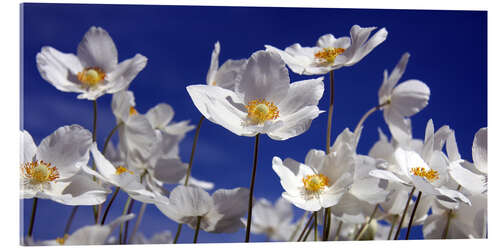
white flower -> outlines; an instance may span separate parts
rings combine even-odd
[[[146,238],[142,233],[138,232],[135,236],[129,243],[132,244],[169,244],[173,242],[173,238],[171,232],[167,230],[162,232],[156,233],[151,237],[150,238]]]
[[[274,205],[265,198],[261,198],[253,205],[251,232],[255,234],[264,234],[272,240],[277,241],[288,241],[297,226],[292,223],[293,217],[293,212],[291,204],[283,198],[279,198]],[[246,224],[246,220],[242,222]]]
[[[214,46],[211,57],[211,63],[207,75],[206,80],[206,84],[209,85],[217,86],[234,91],[235,83],[234,79],[239,75],[246,65],[246,59],[235,60],[229,59],[219,68],[220,43],[216,42]]]
[[[109,190],[92,181],[90,176],[82,172],[82,168],[85,167],[89,159],[89,149],[92,142],[92,136],[89,131],[77,125],[61,127],[43,140],[37,148],[30,134],[26,131],[21,132],[22,143],[21,166],[21,197],[24,199],[35,198],[50,199],[56,202],[68,205],[94,205],[104,203]]]
[[[209,120],[224,127],[234,133],[241,136],[254,136],[259,133],[267,134],[274,140],[284,140],[301,134],[309,128],[312,120],[321,113],[317,105],[324,92],[323,78],[301,81],[290,84],[290,79],[284,63],[277,54],[262,51],[258,51],[252,55],[242,73],[236,80],[235,92],[217,86],[199,85],[193,85],[186,87],[193,102],[200,112]]]
[[[331,34],[324,35],[319,38],[315,47],[303,47],[297,43],[287,47],[284,51],[265,44],[266,50],[278,53],[290,68],[293,71],[298,74],[311,75],[321,75],[345,66],[352,66],[361,60],[377,46],[385,40],[388,33],[384,27],[377,32],[368,40],[370,33],[377,28],[375,27],[362,28],[355,24],[350,31],[350,37],[344,37],[336,38]]]
[[[107,93],[115,93],[126,88],[140,71],[146,66],[147,58],[139,54],[118,64],[117,50],[113,41],[107,32],[103,28],[93,26],[87,32],[78,46],[77,55],[69,53],[63,53],[49,46],[42,47],[42,50],[36,56],[37,67],[43,79],[50,83],[60,91],[82,93],[77,97],[81,99],[95,100],[99,97]]]
[[[307,154],[304,165],[290,158],[288,158],[283,161],[278,157],[273,157],[273,169],[280,179],[285,192],[282,193],[282,197],[289,201],[299,208],[309,211],[317,211],[337,204],[353,181],[354,169],[354,136],[347,128],[336,140],[329,155],[325,155],[323,151],[311,149]]]
[[[109,183],[119,188],[128,194],[133,199],[146,203],[154,203],[158,196],[158,195],[146,189],[145,184],[142,183],[141,177],[139,174],[132,171],[123,166],[120,166],[116,168],[107,160],[97,148],[95,142],[91,147],[90,151],[91,151],[98,173],[88,168],[84,168],[86,172],[91,173],[104,182]]]
[[[220,233],[233,233],[243,226],[240,220],[247,211],[247,204],[249,192],[247,188],[224,189],[220,189],[214,192],[211,196],[201,188],[179,185],[171,192],[168,204],[160,200],[155,203],[158,209],[168,217],[173,220],[179,223],[187,224],[191,227],[195,229],[198,216],[201,216],[200,229],[207,232]]]
[[[418,80],[408,80],[401,83],[397,86],[396,85],[405,71],[409,56],[406,52],[401,58],[398,64],[392,71],[390,76],[388,78],[387,70],[384,71],[384,80],[378,92],[379,102],[383,109],[384,118],[393,136],[398,142],[402,143],[406,140],[411,140],[407,135],[411,135],[411,126],[410,121],[407,117],[414,115],[427,106],[430,95],[430,90],[426,84]]]

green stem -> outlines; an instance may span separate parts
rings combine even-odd
[[[130,205],[133,200],[132,200],[130,196],[127,199],[126,203],[123,209],[122,215],[126,215],[128,211]],[[119,244],[124,244],[123,239],[123,223],[120,224],[119,237]]]
[[[308,229],[303,239],[301,240],[304,242],[306,241],[308,237],[314,226],[314,222],[313,224],[312,222]],[[311,218],[315,217],[314,216],[314,213],[313,213]]]
[[[391,227],[388,235],[387,240],[390,240],[391,238],[392,233],[396,223],[399,217],[399,215],[395,215],[395,217],[393,221],[393,223],[391,223]]]
[[[343,221],[340,221],[338,225],[334,240],[334,241],[338,241],[342,227],[343,223]]]
[[[194,236],[193,243],[197,243],[197,240],[199,232],[201,220],[202,217],[201,216],[197,216],[197,222]]]
[[[97,134],[97,101],[95,100],[93,100],[93,122],[92,137],[92,141],[95,142],[96,142]],[[94,205],[93,208],[93,212],[94,216],[95,224],[97,224],[99,220],[99,210],[97,205]],[[92,167],[93,170],[96,170],[95,162],[93,162]],[[95,177],[94,176],[94,181],[96,181]]]
[[[120,187],[116,187],[116,188],[106,208],[103,216],[101,221],[101,225],[104,225],[105,221],[111,206],[117,195],[120,189]]]
[[[330,71],[330,98],[328,114],[327,128],[326,141],[326,154],[329,154],[330,150],[330,141],[331,137],[332,121],[333,112],[334,94],[334,81],[333,79],[334,75],[333,71],[334,70]]]
[[[391,102],[387,101],[382,104],[376,106],[367,111],[362,117],[358,123],[354,131],[354,135],[355,134],[359,133],[359,131],[366,120],[370,115],[378,110],[381,110],[381,108],[389,104]]]
[[[355,239],[356,241],[360,239],[366,230],[373,219],[378,209],[378,204],[376,204],[375,207],[368,220],[362,227],[358,232],[356,235]]]
[[[442,239],[446,239],[448,234],[450,223],[453,211],[453,209],[449,209],[448,213],[447,214],[447,220],[446,225],[444,231],[442,235]],[[461,185],[458,185],[457,190],[458,192],[461,188]]]
[[[327,241],[330,232],[330,228],[331,216],[330,208],[325,208],[324,220],[323,227],[323,241]]]
[[[79,206],[74,206],[71,213],[64,230],[64,234],[62,235],[64,235],[68,234],[73,220],[77,211]]]
[[[137,218],[135,223],[134,226],[133,230],[129,239],[129,241],[132,241],[134,239],[135,235],[138,230],[139,226],[142,221],[143,216],[145,212],[147,205],[147,203],[142,203],[140,210],[140,211]]]
[[[422,195],[422,193],[420,190],[412,212],[409,223],[408,224],[408,228],[407,230],[405,239],[408,240],[409,238],[410,233],[412,225],[417,208]]]
[[[127,242],[128,231],[129,225],[129,221],[126,221],[125,224],[125,228],[123,238],[123,244],[126,244]],[[131,199],[131,202],[130,203],[126,214],[130,214],[132,210],[133,205],[135,200]]]
[[[317,228],[318,224],[317,216],[317,212],[314,212],[314,241],[317,241],[317,230],[318,232]]]
[[[255,135],[254,155],[253,162],[253,167],[251,180],[249,196],[248,208],[248,212],[246,230],[245,242],[249,242],[250,238],[251,224],[252,221],[253,195],[257,165],[259,137],[260,134]]]
[[[400,231],[402,227],[402,225],[406,215],[410,202],[413,196],[414,190],[415,192],[415,187],[413,187],[410,193],[407,201],[403,212],[401,216],[401,217],[397,230],[393,239],[393,240],[397,240],[399,236]]]
[[[38,198],[35,197],[33,200],[32,212],[31,215],[29,227],[28,232],[28,237],[32,238],[34,224],[36,213],[37,208]]]
[[[295,237],[299,230],[303,222],[307,216],[308,212],[309,211],[305,211],[303,215],[300,219],[295,227],[295,230],[294,231],[288,240],[288,241],[292,241]]]
[[[309,226],[312,221],[313,218],[313,214],[312,213],[309,217],[309,218],[302,231],[297,240],[297,242],[300,242],[305,233]]]
[[[120,127],[124,124],[123,121],[120,121],[110,132],[107,137],[104,144],[102,152],[103,156],[105,154],[109,143],[113,135],[119,127]]]
[[[180,235],[180,234],[182,227],[183,224],[180,224],[179,222],[176,234],[174,239],[173,244],[176,244]]]

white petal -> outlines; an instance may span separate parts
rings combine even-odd
[[[476,132],[473,143],[472,150],[472,155],[474,163],[477,169],[483,173],[487,173],[487,150],[488,146],[487,139],[487,128],[485,127],[486,128],[482,128]]]
[[[94,181],[91,176],[80,172],[69,179],[69,184],[60,182],[55,184],[63,187],[58,195],[51,199],[55,201],[67,205],[73,206],[78,205],[96,205],[101,204],[105,202],[107,195],[111,192],[108,188],[103,188]]]
[[[284,140],[300,135],[308,130],[311,124],[312,120],[316,118],[321,112],[317,106],[306,106],[299,110],[295,113],[284,116],[280,118],[278,122],[281,122],[281,126],[277,126],[271,129],[267,133],[270,138],[277,140]]]
[[[77,52],[78,56],[84,67],[98,67],[102,69],[106,72],[111,72],[117,64],[117,50],[113,41],[109,35],[103,28],[97,27],[92,26],[86,33],[78,46]]]
[[[59,127],[56,131],[44,139],[40,144],[37,151],[36,158],[51,164],[57,168],[61,179],[64,179],[72,176],[77,173],[82,165],[86,165],[89,159],[89,150],[92,143],[92,135],[89,131],[78,125]]]
[[[345,56],[349,58],[349,60],[345,62],[345,66],[351,66],[358,62],[362,59],[369,53],[377,46],[383,42],[386,38],[388,34],[387,29],[383,28],[378,31],[367,41],[366,41],[372,30],[373,30],[377,27],[362,28],[355,24],[350,30],[352,43],[350,47],[344,52]],[[353,53],[352,56],[349,56],[350,53]],[[349,52],[352,50],[353,52]]]
[[[486,176],[476,174],[470,171],[463,167],[459,163],[455,162],[449,165],[449,170],[450,176],[459,184],[469,191],[473,194],[480,194],[486,191]]]
[[[331,34],[325,34],[319,38],[316,45],[321,48],[344,48],[344,49],[350,46],[351,41],[349,37],[344,37],[336,38]]]
[[[295,82],[291,84],[287,96],[278,104],[280,116],[286,116],[294,113],[307,106],[317,106],[319,101],[323,95],[324,89],[323,77],[319,77],[319,78]]]
[[[387,186],[379,185],[381,180],[374,178],[368,178],[361,180],[355,180],[350,189],[350,193],[359,199],[367,202],[374,205],[385,201],[390,192],[387,188]]]
[[[24,130],[22,131],[21,132],[21,146],[22,144],[21,151],[21,164],[32,161],[35,155],[37,148],[34,142],[32,137],[29,133],[28,131]]]
[[[247,61],[246,59],[234,60],[229,59],[220,67],[216,74],[214,79],[215,85],[220,87],[234,91],[237,80],[246,66]]]
[[[220,125],[234,133],[241,136],[255,136],[258,132],[246,129],[242,124],[247,115],[243,110],[244,106],[234,92],[216,86],[198,85],[191,85],[186,88],[191,98],[195,105],[205,118],[215,123]],[[240,105],[238,107],[234,105]]]
[[[242,73],[241,78],[235,89],[238,94],[242,96],[245,104],[248,104],[251,100],[264,99],[270,102],[278,103],[285,98],[290,87],[290,78],[285,63],[278,54],[272,52],[258,51],[253,54],[248,61],[246,66]]]
[[[379,140],[373,145],[368,154],[370,156],[374,158],[383,159],[387,160],[391,157],[394,150],[394,149],[391,143],[389,143],[387,138],[380,128],[378,128],[379,134]]]
[[[430,90],[426,84],[418,80],[408,80],[398,85],[393,91],[391,99],[391,106],[396,109],[404,116],[411,116],[417,113],[425,107],[427,106],[429,100],[430,94]]]
[[[215,79],[215,74],[216,74],[219,67],[219,59],[220,49],[220,45],[219,41],[217,41],[214,46],[214,48],[211,55],[211,61],[209,69],[207,75],[206,79],[206,83],[209,85],[212,85]]]
[[[200,180],[191,176],[189,179],[188,185],[190,186],[197,187],[207,190],[210,190],[214,188],[214,183],[212,182]],[[180,180],[179,184],[184,184],[185,180],[185,176],[184,178]]]
[[[143,157],[147,157],[151,153],[152,147],[156,139],[156,134],[151,125],[145,116],[141,114],[136,114],[129,117],[125,125],[119,128],[120,144],[120,148],[121,148],[130,152],[139,152]]]
[[[183,210],[178,212],[186,216],[202,216],[208,213],[214,206],[213,200],[207,192],[200,188],[198,188],[180,185],[175,188],[171,193],[169,198],[171,203],[174,204],[177,209]]]
[[[127,121],[130,114],[130,109],[131,107],[135,107],[135,100],[134,95],[132,91],[121,91],[112,95],[111,109],[117,120],[123,121]]]
[[[390,77],[388,78],[384,77],[384,80],[381,87],[380,88],[378,93],[379,97],[379,104],[383,104],[381,102],[384,97],[390,97],[392,93],[392,91],[394,87],[399,81],[404,72],[405,72],[409,57],[409,53],[404,53],[406,54],[403,54],[400,60],[396,66],[391,73]]]
[[[454,131],[452,131],[449,136],[446,140],[446,150],[448,157],[450,161],[456,161],[461,160],[461,156],[458,150],[458,148],[456,140]]]
[[[167,126],[172,120],[174,115],[174,111],[172,107],[169,105],[165,103],[161,103],[159,104],[158,104],[154,107],[148,110],[146,114],[146,118],[148,119],[151,124],[153,128],[163,128]]]
[[[82,92],[84,91],[81,86],[76,77],[77,73],[83,70],[83,67],[77,57],[73,54],[67,53],[69,54],[63,53],[51,47],[42,47],[42,50],[36,56],[37,69],[40,73],[42,78],[50,83],[60,91],[69,92]]]
[[[300,193],[300,188],[304,185],[300,183],[299,177],[297,177],[299,170],[299,166],[295,164],[294,165],[288,164],[290,165],[285,165],[280,158],[275,156],[272,162],[272,167],[275,173],[279,176],[281,184],[285,191],[289,193],[294,196],[298,196]]]
[[[159,180],[163,182],[170,183],[176,183],[180,181],[186,174],[187,164],[183,163],[180,159],[165,159],[161,158],[155,163],[154,173],[154,177]]]
[[[311,149],[306,156],[305,163],[305,165],[309,166],[315,169],[320,169],[323,167],[323,163],[325,159],[325,152],[321,150],[319,150]]]
[[[331,69],[328,67],[316,67],[312,66],[314,59],[314,54],[319,48],[303,47],[296,43],[288,47],[284,51],[268,45],[265,45],[267,51],[278,53],[292,71],[298,74],[305,75],[320,75],[328,73]]]
[[[127,88],[132,81],[137,75],[137,74],[143,70],[147,63],[147,58],[140,54],[136,54],[134,57],[126,60],[117,65],[115,69],[108,74],[106,78],[110,83],[106,87],[106,93],[115,93],[122,90]]]
[[[107,180],[109,181],[114,185],[119,186],[117,185],[119,184],[114,181],[113,182],[116,171],[116,168],[106,159],[98,149],[96,143],[93,143],[91,147],[90,152],[92,153],[93,159],[95,163],[97,171]]]
[[[391,181],[394,181],[399,183],[406,184],[406,182],[391,172],[386,170],[374,169],[369,172],[370,175],[374,177]]]
[[[107,225],[102,226],[100,225],[85,226],[76,231],[65,240],[65,245],[101,245],[106,243],[106,240],[116,227],[125,222],[134,218],[136,216],[133,214],[124,215],[119,217]]]
[[[282,197],[301,209],[308,211],[317,211],[321,209],[322,208],[319,200],[318,199],[314,199],[304,200],[302,197],[298,196],[292,196],[287,193],[282,193]]]
[[[400,144],[405,145],[412,137],[411,128],[411,124],[410,119],[404,117],[395,109],[390,106],[385,108],[383,113],[384,119],[388,126],[393,138]]]

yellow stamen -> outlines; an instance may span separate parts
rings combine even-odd
[[[214,81],[210,84],[213,86],[216,86],[216,81]]]
[[[329,181],[328,177],[327,177],[322,174],[317,174],[313,175],[308,175],[302,179],[304,186],[307,191],[313,192],[317,192],[322,190],[327,186],[329,185]]]
[[[337,56],[341,54],[346,50],[342,48],[322,48],[324,49],[314,54],[315,58],[319,59],[323,62],[326,62],[330,64],[333,64]]]
[[[414,167],[416,168],[412,168],[410,171],[413,175],[422,177],[426,178],[429,182],[432,182],[438,179],[439,179],[439,173],[436,171],[432,169],[426,170],[425,168],[421,167]]]
[[[59,173],[56,167],[50,164],[43,161],[38,162],[37,160],[32,162],[26,163],[22,166],[22,174],[28,179],[35,183],[44,183],[53,181],[59,178]]]
[[[266,101],[265,99],[255,99],[257,100],[250,101],[248,105],[245,106],[247,110],[248,114],[248,118],[250,119],[253,124],[261,124],[265,122],[265,121],[277,119],[279,116],[279,112],[278,108],[274,105],[274,103]]]
[[[129,113],[130,117],[131,115],[135,115],[138,114],[137,110],[132,106],[130,106]]]
[[[126,172],[131,173],[129,174],[134,174],[134,172],[129,170],[126,168],[122,166],[119,166],[116,170],[115,174],[120,175]]]
[[[96,86],[103,81],[106,75],[106,73],[101,69],[97,67],[90,67],[85,69],[81,72],[78,72],[77,75],[78,80],[83,84],[89,87],[94,87]]]
[[[60,245],[64,245],[65,243],[65,242],[69,236],[70,235],[66,234],[62,237],[60,237],[56,238],[56,242],[60,244]]]

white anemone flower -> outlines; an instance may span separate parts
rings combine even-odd
[[[290,78],[284,62],[277,54],[263,51],[253,53],[241,75],[237,77],[234,91],[215,86],[203,85],[193,85],[186,87],[193,102],[200,112],[209,120],[224,127],[237,135],[250,137],[259,134],[266,134],[274,140],[284,140],[302,134],[309,128],[311,123],[321,112],[317,105],[324,92],[323,78],[301,81],[290,84]]]
[[[427,125],[424,143],[421,154],[411,149],[399,147],[394,151],[394,158],[399,168],[398,171],[383,170],[379,169],[371,170],[370,174],[378,178],[385,179],[400,183],[407,186],[415,187],[417,191],[421,191],[424,195],[428,195],[442,201],[454,203],[464,202],[470,205],[469,199],[461,193],[455,190],[452,190],[445,186],[448,182],[449,177],[447,168],[448,164],[447,158],[441,150],[451,130],[446,126],[440,129],[434,134],[434,127],[431,119]]]
[[[285,192],[282,193],[282,197],[289,201],[299,208],[309,211],[316,211],[336,205],[347,191],[353,180],[355,160],[354,143],[354,135],[347,129],[337,137],[329,155],[325,155],[324,151],[311,149],[308,153],[305,160],[305,164],[300,163],[290,158],[288,158],[283,161],[278,157],[273,157],[273,169],[280,179]]]
[[[135,235],[133,239],[130,240],[129,244],[169,244],[173,243],[173,239],[172,234],[171,232],[167,230],[168,231],[159,232],[148,238],[145,236],[140,232],[139,232]]]
[[[228,59],[220,68],[219,65],[220,43],[217,41],[214,46],[211,57],[211,62],[208,73],[207,72],[206,83],[208,85],[217,86],[234,91],[235,83],[234,79],[239,75],[246,65],[246,60],[244,59],[236,60]]]
[[[398,142],[403,143],[403,141],[412,139],[407,136],[411,134],[411,127],[410,120],[406,117],[410,117],[418,112],[427,106],[430,96],[430,90],[426,84],[418,80],[408,80],[396,85],[405,71],[409,57],[409,53],[404,53],[400,60],[389,76],[386,69],[384,72],[384,79],[378,93],[379,99],[379,105],[382,106],[384,118],[393,136]]]
[[[253,206],[252,223],[251,232],[255,234],[265,234],[270,239],[274,241],[288,241],[297,226],[292,223],[293,215],[292,205],[287,200],[280,198],[275,202],[274,207],[271,202],[264,198],[260,198]],[[242,222],[246,224],[246,220]]]
[[[315,47],[302,47],[300,44],[296,43],[286,48],[284,51],[269,45],[265,45],[267,51],[271,51],[279,54],[293,72],[303,75],[321,75],[345,66],[352,66],[361,60],[377,46],[383,42],[386,38],[388,33],[385,28],[380,29],[368,40],[370,33],[377,27],[371,27],[363,28],[357,25],[353,25],[350,31],[350,37],[344,37],[336,38],[331,34],[325,34],[319,38]]]
[[[104,203],[109,190],[92,181],[92,177],[82,172],[82,168],[85,167],[89,159],[89,151],[92,141],[92,136],[89,131],[77,125],[59,127],[55,132],[43,139],[38,148],[35,144],[30,134],[26,131],[21,132],[22,147],[21,160],[21,198],[26,199],[34,198],[49,199],[67,205],[94,205]]]
[[[109,93],[115,93],[126,88],[141,70],[146,66],[147,58],[139,54],[137,54],[132,58],[119,63],[116,46],[107,31],[99,27],[92,26],[86,33],[78,46],[77,55],[69,53],[63,53],[51,47],[47,46],[43,47],[36,57],[37,67],[43,79],[50,83],[60,91],[82,93],[77,96],[78,99],[94,100],[103,95]]]
[[[487,189],[487,128],[481,128],[475,135],[472,147],[472,153],[474,164],[462,160],[459,153],[454,133],[448,138],[446,145],[447,153],[450,161],[449,170],[450,176],[459,184],[474,195],[485,193]]]
[[[200,229],[207,232],[218,233],[232,233],[237,231],[244,225],[240,220],[247,212],[247,203],[249,194],[249,190],[245,188],[225,189],[220,189],[214,192],[211,197],[205,190],[198,187],[194,187],[179,185],[171,192],[168,202],[164,202],[160,199],[155,203],[158,209],[169,218],[179,223],[188,224],[191,228],[195,228],[197,223],[198,217],[200,217]]]
[[[105,182],[118,187],[129,195],[133,199],[146,203],[154,203],[158,196],[157,194],[147,190],[145,184],[142,183],[140,175],[123,166],[114,167],[112,163],[107,160],[97,148],[96,142],[91,147],[90,151],[91,151],[96,166],[97,172],[85,167],[85,170]]]
[[[121,224],[134,218],[136,216],[133,213],[125,215],[119,217],[113,221],[105,225],[96,224],[96,225],[85,226],[75,231],[73,234],[69,235],[68,234],[63,237],[54,240],[46,241],[42,242],[42,245],[66,245],[102,245],[106,244],[109,237],[114,230]]]

